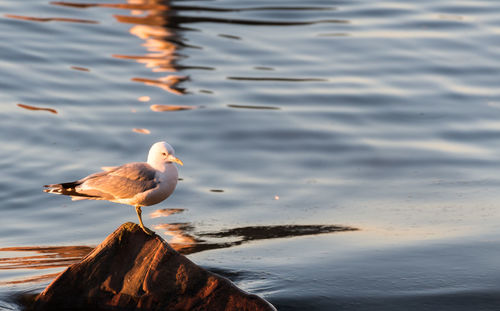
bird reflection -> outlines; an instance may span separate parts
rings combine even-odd
[[[167,208],[165,209],[158,209],[150,214],[151,219],[152,218],[167,217],[170,215],[180,213],[184,211],[186,209],[175,209]]]
[[[175,250],[185,255],[212,249],[226,248],[240,245],[252,241],[278,238],[282,238],[338,232],[355,231],[359,229],[345,226],[333,225],[284,225],[262,226],[254,226],[240,227],[209,232],[197,232],[194,225],[190,223],[163,223],[153,227],[158,230],[163,230],[164,234],[170,238],[166,240]],[[153,218],[164,217],[183,212],[185,209],[159,209],[149,215]]]
[[[185,249],[191,249],[193,246],[202,241],[190,234],[195,228],[189,223],[163,223],[153,227],[157,230],[162,230],[167,237],[168,237],[167,241],[172,248],[183,254]],[[175,209],[167,208],[165,209],[158,209],[150,214],[150,218],[154,218],[167,217],[171,215],[181,213],[185,211],[185,209]]]
[[[203,242],[203,240],[199,240],[190,234],[189,233],[194,228],[188,223],[178,223],[166,224],[168,223],[155,226],[154,228],[158,230],[164,230],[164,234],[170,237],[168,241],[169,245],[177,251],[181,253],[186,254],[186,250],[193,249],[198,243]]]

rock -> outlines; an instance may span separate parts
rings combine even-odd
[[[276,310],[273,306],[258,296],[244,292],[238,288],[227,279],[204,269],[198,266],[172,248],[159,236],[147,236],[137,224],[125,223],[109,236],[96,248],[79,263],[70,266],[53,281],[34,301],[30,310],[156,310]]]

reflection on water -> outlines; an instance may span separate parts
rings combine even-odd
[[[20,104],[21,103],[17,104],[18,107],[23,108],[28,110],[39,111],[46,111],[50,112],[54,114],[56,114],[58,113],[55,109],[51,108],[47,108],[31,106],[32,105]]]
[[[327,308],[336,303],[340,309],[364,308],[375,298],[385,302],[377,309],[405,309],[408,304],[386,299],[386,292],[418,298],[423,293],[467,297],[463,292],[477,292],[482,301],[498,284],[497,248],[493,244],[473,248],[462,242],[497,236],[500,140],[498,71],[500,64],[496,47],[499,1],[310,1],[181,1],[73,0],[81,3],[3,0],[3,14],[17,14],[3,19],[3,69],[4,137],[0,164],[4,173],[1,185],[3,223],[0,238],[4,246],[97,244],[109,229],[130,217],[119,208],[102,208],[98,202],[85,202],[89,209],[60,208],[66,203],[39,196],[39,185],[50,175],[67,176],[76,170],[83,172],[109,155],[109,165],[142,157],[140,150],[150,140],[171,139],[191,164],[184,169],[185,182],[168,206],[187,207],[193,212],[165,220],[173,211],[159,210],[152,214],[158,233],[165,234],[179,251],[191,254],[198,264],[222,266],[233,271],[262,271],[278,277],[244,275],[250,292],[261,293],[291,310]],[[294,227],[285,225],[338,223],[359,225],[364,232],[306,238],[286,238],[256,245],[255,240],[321,232],[325,227]],[[14,282],[54,274],[64,267],[40,269],[2,269],[0,282]],[[41,254],[1,251],[1,258],[28,257]],[[59,115],[17,106],[18,102],[34,108],[55,107]],[[100,24],[60,23],[70,18],[94,20]],[[181,112],[177,108],[202,106],[213,108]],[[452,252],[434,244],[455,243]],[[255,224],[285,224],[284,226],[255,228]],[[85,226],[98,218],[102,218],[101,226]],[[249,247],[230,248],[246,242]],[[453,310],[461,309],[457,298]],[[18,286],[27,289],[41,284]]]
[[[191,254],[208,250],[226,248],[240,245],[251,241],[262,240],[331,233],[337,232],[356,231],[356,228],[333,225],[289,225],[255,226],[240,227],[211,232],[197,232],[194,225],[190,223],[165,223],[154,226],[155,230],[162,230],[164,234],[168,236],[167,241],[173,248],[182,254]],[[47,246],[43,247],[33,246],[26,247],[14,247],[0,248],[0,270],[40,270],[62,268],[78,262],[94,249],[89,246]],[[60,272],[52,272],[36,275],[31,274],[23,278],[0,280],[0,285],[7,285],[42,282],[56,277]],[[153,218],[164,217],[185,211],[182,209],[159,209],[149,214]]]
[[[80,8],[99,7],[118,8],[134,10],[148,10],[152,9],[159,10],[167,10],[170,8],[174,10],[193,11],[224,12],[262,11],[332,11],[337,9],[330,7],[301,7],[297,6],[289,7],[279,7],[265,6],[257,7],[235,8],[212,7],[200,6],[171,5],[167,4],[169,0],[150,0],[148,1],[140,0],[130,1],[126,4],[98,3],[81,3],[58,1],[50,2],[51,4],[72,7]]]
[[[186,210],[184,209],[177,209],[168,208],[164,209],[158,209],[150,214],[150,218],[153,218],[166,217],[173,214],[181,213]]]
[[[228,107],[233,108],[250,109],[270,110],[280,110],[280,108],[279,107],[265,106],[246,105],[243,105],[229,104]]]
[[[44,18],[18,15],[8,14],[3,15],[8,18],[15,19],[30,21],[39,22],[48,22],[55,21],[62,22],[83,23],[91,24],[95,24],[99,23],[97,21],[81,19],[67,18],[54,17],[48,18]]]
[[[55,1],[50,3],[54,5],[58,5],[63,6],[79,8],[102,7],[122,9],[139,10],[147,10],[152,9],[163,10],[167,10],[168,6],[158,3],[160,2],[166,2],[164,1],[156,1],[157,3],[154,1],[144,1],[138,0],[136,1],[129,1],[134,3],[121,4],[103,3],[85,3],[63,2]]]
[[[153,104],[155,105],[151,105],[150,108],[153,111],[159,112],[168,111],[174,111],[189,110],[196,109],[196,107],[181,105],[171,105],[157,104]]]
[[[151,133],[150,130],[143,128],[133,128],[133,132],[144,134],[149,134]]]
[[[178,76],[168,75],[170,76],[163,77],[159,79],[152,79],[140,78],[136,77],[131,79],[132,81],[137,82],[141,82],[146,85],[155,86],[173,94],[182,95],[186,93],[185,89],[177,87],[177,83],[188,80],[188,76]]]
[[[359,229],[345,226],[331,225],[284,225],[262,226],[251,226],[234,228],[211,232],[196,232],[194,226],[189,223],[170,223],[154,226],[158,230],[164,230],[164,234],[171,237],[169,242],[173,248],[183,254],[190,254],[213,249],[227,248],[240,245],[251,241],[281,238],[288,238],[300,236],[313,235],[340,232],[355,231]]]
[[[116,20],[122,23],[131,24],[135,25],[128,31],[146,42],[142,45],[146,47],[149,53],[145,55],[129,55],[113,54],[114,58],[133,60],[143,64],[154,72],[176,72],[182,69],[190,69],[190,67],[182,67],[177,64],[177,60],[183,57],[178,53],[178,49],[188,46],[184,41],[177,33],[179,26],[174,17],[176,14],[176,10],[169,6],[169,1],[160,0],[156,1],[138,0],[130,0],[125,4],[112,4],[108,3],[94,4],[75,3],[65,2],[53,2],[50,4],[77,8],[104,7],[130,10],[133,16],[115,15]],[[186,89],[178,87],[178,84],[189,79],[185,76],[168,75],[163,77],[155,79],[140,77],[135,77],[130,80],[158,87],[173,94],[182,95],[186,93]],[[198,69],[213,69],[206,67],[192,67]]]
[[[34,255],[28,256],[0,258],[0,269],[4,270],[13,269],[41,269],[61,267],[73,263],[93,249],[93,248],[85,246],[60,246],[46,247],[29,246],[25,247],[14,247],[0,248],[0,252],[8,252],[15,255],[18,252],[34,253]]]
[[[182,40],[175,30],[178,26],[172,23],[171,16],[175,15],[175,11],[170,9],[166,1],[152,1],[129,0],[129,6],[125,5],[119,6],[119,8],[131,9],[131,15],[144,15],[142,16],[131,16],[115,15],[117,21],[134,25],[128,32],[146,41],[143,45],[151,52],[143,56],[127,55],[120,55],[116,54],[112,57],[124,59],[131,59],[144,64],[154,72],[177,72],[179,69],[176,61],[182,56],[178,52],[179,48],[183,46]],[[186,93],[185,89],[178,87],[179,83],[188,79],[187,76],[168,75],[157,79],[134,77],[132,81],[139,82],[149,85],[159,87],[168,92],[178,95],[182,95]]]
[[[242,38],[237,36],[225,34],[218,34],[219,37],[231,39],[237,40],[241,40]]]
[[[188,254],[213,249],[227,248],[240,245],[251,241],[260,240],[264,240],[280,238],[288,238],[300,236],[324,234],[328,233],[354,231],[359,229],[345,226],[329,225],[278,225],[274,226],[252,226],[229,229],[217,232],[209,232],[199,233],[198,236],[207,240],[201,240],[196,244],[189,248],[184,248],[182,253]],[[216,242],[218,238],[226,240],[229,238],[233,241],[220,242]],[[213,241],[208,239],[213,237]]]
[[[45,247],[31,246],[25,247],[14,247],[0,248],[0,271],[5,270],[20,270],[33,269],[38,270],[58,268],[62,268],[78,262],[91,251],[94,247],[84,246],[47,246]],[[0,285],[8,285],[33,282],[40,282],[55,277],[59,273],[47,273],[21,279],[9,280],[0,280]]]
[[[171,238],[166,240],[175,249],[183,254],[190,254],[213,249],[227,248],[240,245],[251,241],[283,238],[339,232],[354,231],[358,230],[357,228],[334,225],[282,225],[260,226],[250,226],[234,228],[211,232],[198,232],[193,224],[189,223],[164,223],[155,226],[155,230],[162,230],[164,234]],[[173,214],[182,213],[185,209],[170,209],[158,209],[150,214],[151,218],[166,217]],[[211,189],[211,192],[224,192],[220,189]]]
[[[115,4],[111,3],[87,3],[65,2],[52,2],[50,4],[83,9],[94,7],[101,7],[130,10],[131,15],[114,15],[118,22],[135,25],[128,31],[146,42],[142,45],[150,52],[144,55],[131,55],[113,54],[114,58],[133,60],[143,64],[154,72],[177,72],[191,69],[204,70],[215,70],[215,68],[207,66],[180,65],[178,61],[186,57],[179,51],[184,48],[202,49],[200,47],[188,44],[184,38],[179,34],[179,30],[197,30],[182,26],[187,24],[213,22],[213,23],[255,26],[291,26],[310,25],[326,23],[348,24],[349,20],[335,19],[304,21],[287,21],[242,19],[201,16],[186,16],[178,13],[183,12],[217,12],[222,13],[252,11],[321,11],[336,10],[331,7],[274,7],[270,6],[237,8],[227,8],[200,6],[172,5],[169,0],[128,0],[128,3]],[[171,94],[182,95],[187,93],[186,89],[179,87],[178,84],[189,79],[188,76],[167,75],[159,78],[134,77],[130,80],[161,88]],[[324,82],[328,79],[310,78],[268,77],[246,77],[228,76],[227,80],[290,82]],[[235,40],[241,40],[240,37],[229,34],[218,34],[219,37]],[[268,67],[257,67],[257,70],[273,70]],[[213,93],[209,90],[201,90],[202,93]],[[274,108],[254,108],[258,109],[276,109]],[[248,106],[244,108],[254,109]]]
[[[88,72],[90,72],[90,69],[84,67],[76,66],[71,66],[70,68],[74,70]]]
[[[193,232],[193,226],[188,223],[166,223],[153,226],[157,230],[163,230],[165,235],[169,236],[168,242],[174,249],[183,254],[189,254],[188,250],[190,250],[201,242],[203,241],[198,239],[188,232]]]
[[[152,99],[148,96],[142,96],[138,98],[139,101],[144,102],[148,102]]]
[[[221,193],[225,191],[222,189],[210,189],[210,192]]]
[[[266,81],[287,82],[324,82],[328,81],[327,79],[309,78],[297,78],[275,77],[240,77],[230,76],[226,78],[229,80],[256,81]]]

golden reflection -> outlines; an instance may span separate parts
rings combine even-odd
[[[81,19],[67,18],[54,17],[48,18],[43,18],[27,16],[16,15],[8,14],[3,15],[8,18],[15,19],[30,21],[41,22],[49,22],[54,21],[63,22],[84,23],[91,24],[95,24],[99,23],[97,21]]]
[[[173,214],[181,213],[186,210],[184,209],[171,209],[167,208],[169,209],[158,209],[150,214],[150,218],[168,217],[169,216]]]
[[[194,228],[188,223],[166,223],[154,226],[155,229],[160,230],[164,230],[164,234],[170,237],[167,241],[170,245],[173,248],[177,251],[184,254],[189,253],[187,251],[194,248],[199,241],[193,236],[189,232]]]
[[[193,227],[188,223],[164,223],[162,224],[156,225],[153,227],[157,230],[163,230],[165,235],[171,237],[167,241],[173,249],[184,254],[183,250],[187,249],[191,249],[198,241],[195,237],[188,233],[193,231]],[[150,214],[151,218],[167,217],[173,214],[181,213],[185,211],[185,209],[172,209],[169,208],[165,209],[158,209]]]
[[[182,40],[174,29],[178,26],[173,24],[169,17],[175,14],[169,5],[169,1],[161,0],[128,0],[128,4],[116,5],[113,7],[131,10],[131,16],[119,15],[115,15],[116,21],[133,25],[129,32],[145,41],[143,45],[150,52],[145,55],[112,55],[116,58],[134,60],[143,64],[154,72],[177,72],[179,69],[177,61],[181,56],[177,53],[181,44]],[[143,83],[147,85],[159,87],[164,90],[173,94],[182,95],[186,93],[185,89],[178,87],[178,84],[189,78],[185,76],[167,75],[157,79],[142,78],[138,77],[132,78],[132,81]]]
[[[139,101],[144,102],[148,102],[152,99],[148,96],[142,96],[138,98]]]
[[[154,226],[156,230],[163,230],[164,234],[168,236],[167,241],[173,248],[182,254],[190,254],[207,250],[225,248],[236,246],[252,241],[279,238],[287,238],[299,236],[325,234],[337,232],[356,231],[356,228],[333,225],[290,225],[256,226],[241,227],[211,232],[196,232],[195,227],[190,223],[165,223]],[[94,249],[89,246],[51,246],[41,247],[33,246],[31,247],[14,247],[0,248],[0,270],[39,270],[64,268],[79,261]],[[25,277],[18,276],[14,279],[0,280],[0,286],[47,281],[57,276],[58,272],[49,271],[50,273],[26,276],[26,272],[18,272]],[[154,218],[167,216],[184,211],[183,209],[158,209],[150,215]]]
[[[187,77],[183,76],[175,76],[171,75],[164,77],[157,80],[151,79],[141,78],[135,77],[130,80],[137,82],[141,82],[147,85],[155,86],[163,89],[173,94],[180,95],[185,94],[185,89],[179,88],[177,86],[178,83],[188,79]]]
[[[133,25],[129,31],[132,35],[136,36],[145,41],[143,45],[149,52],[144,55],[123,55],[119,54],[111,55],[115,58],[130,60],[143,64],[154,72],[177,72],[181,67],[177,65],[177,60],[183,56],[177,53],[181,47],[188,46],[183,41],[176,31],[179,27],[174,18],[176,10],[173,10],[169,0],[128,0],[127,3],[84,3],[62,2],[51,2],[51,4],[56,5],[83,9],[93,7],[101,7],[130,10],[130,15],[114,15],[115,19],[119,22]],[[132,78],[131,81],[143,83],[147,85],[159,87],[167,92],[178,95],[182,95],[186,93],[185,89],[178,87],[178,84],[189,79],[185,76],[167,75],[156,79],[137,77]]]
[[[56,277],[61,273],[59,272],[55,273],[52,273],[34,276],[32,277],[24,278],[17,280],[0,281],[0,286],[12,285],[30,283],[35,283],[47,281],[52,279]]]
[[[161,112],[164,111],[171,111],[190,110],[194,109],[196,108],[191,106],[175,105],[168,105],[154,104],[156,105],[151,105],[150,108],[153,111]]]
[[[94,7],[104,7],[131,11],[129,15],[113,15],[118,22],[133,25],[128,32],[144,41],[143,45],[148,51],[143,55],[132,55],[114,54],[114,58],[136,61],[143,64],[153,72],[176,72],[187,69],[212,70],[216,68],[204,66],[182,66],[178,64],[178,60],[187,57],[178,52],[184,48],[193,48],[199,49],[203,47],[189,45],[183,37],[179,34],[179,30],[194,30],[185,26],[185,24],[202,23],[232,24],[252,26],[298,26],[324,23],[347,24],[349,20],[325,19],[306,21],[292,21],[249,19],[215,17],[213,13],[218,13],[252,11],[263,11],[267,12],[276,11],[335,10],[335,7],[281,6],[258,6],[252,5],[248,7],[225,8],[218,6],[208,6],[177,4],[171,4],[171,0],[127,0],[126,3],[81,3],[58,1],[50,3],[54,5],[84,9]],[[170,93],[178,95],[186,94],[186,89],[178,87],[180,83],[187,80],[187,76],[168,75],[158,78],[133,77],[131,81],[143,83],[150,86],[158,87]],[[329,81],[325,79],[307,78],[269,77],[226,77],[230,80],[257,81],[302,82],[318,82]],[[235,40],[242,40],[242,37],[227,33],[220,33],[219,37]],[[190,15],[182,15],[177,13],[194,11],[198,14]],[[208,90],[198,90],[202,93],[212,93]],[[207,15],[198,13],[201,12],[211,12]]]
[[[251,226],[234,228],[211,232],[197,232],[192,223],[162,223],[153,227],[157,230],[162,230],[165,235],[169,237],[167,241],[174,249],[182,254],[190,254],[207,250],[225,248],[236,246],[252,241],[279,238],[288,238],[297,236],[314,235],[338,232],[355,231],[359,230],[353,227],[334,225],[284,225],[262,226]],[[151,218],[167,217],[173,214],[181,213],[185,211],[184,209],[158,209],[150,214]],[[211,192],[224,192],[220,189],[212,189]]]
[[[151,1],[138,0],[134,1],[132,0],[127,4],[120,4],[98,3],[84,3],[64,2],[54,1],[49,4],[71,7],[80,8],[101,7],[122,9],[139,10],[148,10],[152,9],[161,10],[168,10],[168,6],[164,4],[155,3],[155,1]],[[163,2],[161,1],[156,1],[157,2]]]
[[[150,130],[143,128],[133,128],[133,132],[144,134],[149,134],[151,133]]]
[[[60,268],[64,268],[70,265],[78,262],[85,256],[93,250],[93,247],[85,246],[65,246],[45,247],[29,246],[27,247],[14,247],[0,248],[0,270],[38,270]],[[0,281],[0,285],[9,285],[34,282],[41,282],[55,277],[60,273],[50,273],[12,280]]]
[[[12,254],[19,252],[31,253],[31,255],[23,256],[17,256],[0,258],[0,270],[21,269],[43,269],[64,267],[80,260],[84,256],[88,254],[93,248],[86,246],[66,246],[44,247],[14,247],[0,248],[0,252],[8,252]]]
[[[29,105],[23,104],[18,103],[17,106],[21,108],[28,109],[26,110],[41,111],[46,111],[50,112],[54,114],[55,114],[59,113],[54,109],[50,108],[37,107]]]

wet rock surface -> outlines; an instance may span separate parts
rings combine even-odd
[[[276,310],[273,306],[258,296],[246,293],[238,288],[227,279],[204,269],[198,266],[172,248],[159,235],[150,236],[144,233],[137,224],[127,223],[121,226],[80,262],[71,266],[55,279],[34,301],[31,310]]]

